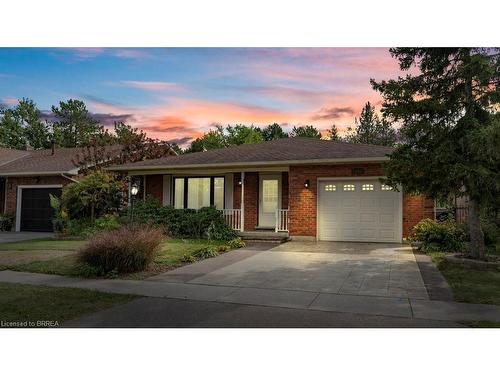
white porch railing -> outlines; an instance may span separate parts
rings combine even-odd
[[[276,210],[276,219],[275,232],[288,232],[288,226],[289,210],[287,209],[280,209]]]
[[[221,211],[226,222],[232,229],[236,230],[241,231],[241,209],[223,209],[219,211]]]

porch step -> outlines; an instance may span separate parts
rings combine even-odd
[[[272,242],[281,243],[285,242],[289,240],[289,234],[286,232],[262,231],[245,231],[240,233],[240,237],[246,242]]]

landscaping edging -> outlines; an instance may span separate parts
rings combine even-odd
[[[445,255],[445,261],[453,264],[457,264],[475,269],[482,270],[490,270],[495,271],[500,270],[500,262],[486,261],[477,260],[458,256],[455,254]]]
[[[432,300],[449,301],[454,301],[453,292],[446,280],[437,268],[430,256],[419,250],[413,249],[413,253],[415,257],[419,269],[430,299]]]

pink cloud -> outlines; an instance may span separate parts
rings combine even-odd
[[[19,99],[14,97],[4,97],[0,102],[6,105],[17,105],[19,101]]]
[[[165,90],[178,90],[182,89],[182,86],[176,83],[171,82],[159,81],[136,81],[130,80],[128,81],[122,81],[121,84],[125,86],[136,88],[144,90],[160,91]]]

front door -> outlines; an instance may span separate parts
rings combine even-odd
[[[265,227],[274,228],[276,219],[276,210],[280,208],[281,186],[281,175],[260,175],[259,208],[259,227]]]

